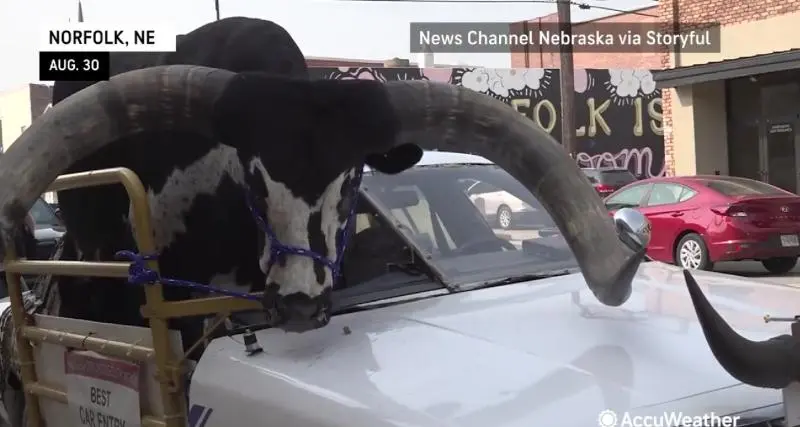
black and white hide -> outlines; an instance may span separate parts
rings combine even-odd
[[[264,99],[247,96],[236,109],[257,111],[263,106],[263,121],[276,123],[256,143],[271,147],[261,154],[256,147],[224,144],[189,131],[151,131],[115,141],[70,166],[66,173],[117,166],[134,169],[147,187],[161,269],[164,276],[241,290],[264,291],[269,249],[245,202],[246,191],[254,193],[273,224],[283,243],[292,244],[334,259],[336,236],[349,206],[352,172],[332,163],[340,153],[326,153],[327,158],[315,157],[321,151],[295,143],[292,133],[305,129],[291,129],[291,114],[301,111],[307,102],[312,102],[318,94],[312,93],[287,98],[278,93],[264,93]],[[259,19],[229,18],[203,26],[180,38],[174,54],[113,54],[112,75],[150,66],[169,64],[201,65],[238,72],[254,71],[301,80],[309,78],[305,59],[290,35],[279,25]],[[117,251],[135,248],[130,229],[128,197],[121,187],[101,187],[60,192],[58,196],[63,218],[82,260],[110,260]],[[290,256],[279,260],[270,281],[270,291],[301,312],[296,314],[281,306],[285,328],[299,330],[315,326],[315,320],[326,321],[332,279],[330,270],[308,258]],[[61,315],[104,322],[139,325],[144,323],[138,308],[145,302],[142,289],[104,280],[60,279]],[[53,105],[95,82],[56,82],[53,93]],[[191,343],[200,331],[200,322],[191,321],[175,326],[184,332],[184,342]],[[190,298],[190,292],[183,288],[165,287],[165,298],[175,300]],[[418,159],[413,156],[401,161],[399,169],[412,165]],[[324,121],[341,119],[334,107]],[[319,123],[332,129],[335,122]],[[309,135],[297,135],[300,141]]]

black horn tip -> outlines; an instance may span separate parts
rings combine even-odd
[[[646,256],[646,251],[642,250],[633,253],[624,262],[616,274],[605,280],[589,280],[587,277],[587,282],[599,301],[605,305],[615,307],[624,304],[629,298],[632,292],[632,283],[640,265]]]
[[[779,389],[788,386],[791,382],[800,379],[800,340],[789,335],[783,335],[759,342],[750,341],[740,335],[723,319],[706,298],[697,282],[687,269],[683,272],[689,294],[704,335],[713,355],[726,372],[743,383],[758,387]]]

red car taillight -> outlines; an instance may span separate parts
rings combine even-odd
[[[723,206],[714,207],[710,208],[711,211],[719,215],[730,217],[735,217],[744,218],[749,216],[747,210],[743,206],[733,205],[727,205]]]
[[[596,191],[602,195],[606,195],[614,192],[615,188],[613,187],[600,184],[596,184],[595,187]]]

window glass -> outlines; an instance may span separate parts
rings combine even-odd
[[[439,250],[434,227],[439,227],[445,239],[445,242],[451,250],[455,245],[446,230],[443,226],[440,219],[436,213],[431,211],[425,194],[421,192],[417,186],[398,186],[393,189],[392,194],[402,194],[405,192],[411,192],[416,193],[416,204],[399,207],[389,210],[394,218],[414,236],[424,235],[428,237],[432,243],[433,251]],[[438,223],[434,225],[434,221]]]
[[[684,187],[684,189],[679,199],[679,202],[683,202],[688,200],[692,198],[693,196],[697,194],[697,192],[687,187]]]
[[[693,196],[694,194],[693,190],[678,184],[666,183],[656,183],[653,187],[647,203],[648,206],[656,206],[676,203],[687,200]]]
[[[466,192],[468,195],[472,195],[489,193],[501,191],[497,188],[489,184],[483,182],[477,181],[470,180],[466,181],[472,183],[468,185]]]
[[[30,211],[30,213],[33,218],[37,228],[43,227],[45,228],[59,226],[60,222],[51,208],[41,199],[37,199]]]
[[[608,170],[604,171],[600,174],[601,184],[621,187],[637,180],[635,176],[631,172],[627,170]]]
[[[729,178],[709,180],[704,185],[728,197],[739,196],[764,195],[791,195],[793,194],[771,185],[758,181],[740,178],[728,177]]]
[[[610,209],[632,208],[640,206],[640,203],[652,184],[646,184],[642,185],[637,185],[623,190],[618,193],[611,196],[606,201],[606,206]]]
[[[599,175],[597,171],[591,170],[585,170],[584,168],[583,172],[587,177],[590,183],[595,184],[599,183]]]

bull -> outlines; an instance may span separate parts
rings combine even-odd
[[[289,34],[277,24],[257,19],[230,18],[203,26],[180,39],[175,53],[114,55],[110,81],[55,84],[53,108],[33,123],[0,159],[0,232],[3,242],[13,241],[29,207],[59,174],[119,166],[133,170],[143,182],[148,195],[162,275],[244,291],[261,292],[265,317],[273,326],[288,331],[301,332],[325,326],[331,311],[331,291],[337,280],[339,262],[360,171],[364,164],[381,173],[397,174],[417,163],[424,149],[474,153],[494,161],[525,185],[551,214],[577,259],[589,288],[602,303],[615,307],[625,302],[631,293],[631,280],[645,254],[621,242],[603,204],[573,160],[544,130],[500,101],[455,85],[422,81],[309,81],[303,55]],[[72,250],[81,261],[109,261],[119,251],[134,248],[127,196],[121,188],[97,187],[60,192],[58,196],[69,239],[63,251]],[[146,325],[138,308],[145,302],[142,289],[109,279],[87,283],[59,282],[60,315],[111,323]],[[171,325],[191,344],[202,329],[200,319]],[[165,289],[165,299],[180,300],[193,297],[186,289]],[[291,246],[301,251],[278,251]]]

